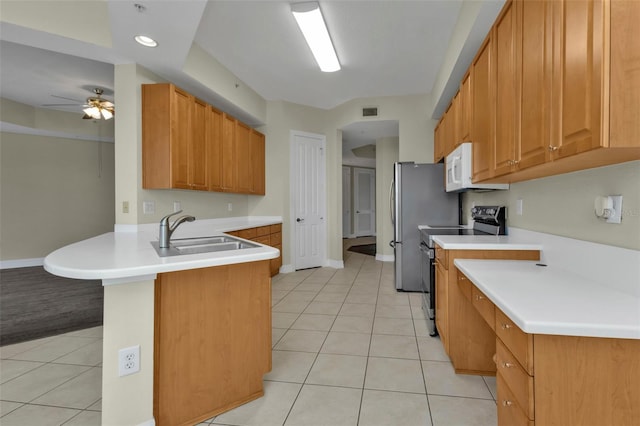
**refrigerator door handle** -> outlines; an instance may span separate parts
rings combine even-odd
[[[391,221],[392,224],[395,225],[395,215],[394,206],[395,202],[394,197],[394,193],[393,191],[395,182],[395,178],[393,178],[390,185],[389,196],[389,205]]]
[[[397,244],[401,244],[401,242],[399,241],[393,240],[389,242],[389,246],[395,249]]]

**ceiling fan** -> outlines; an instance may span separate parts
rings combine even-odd
[[[110,120],[115,114],[115,104],[101,97],[104,92],[104,90],[100,88],[94,88],[93,91],[96,96],[89,97],[84,104],[76,104],[74,105],[82,106],[84,114],[82,118],[85,119],[101,119]],[[72,106],[75,104],[46,104],[42,106]],[[53,97],[75,101],[74,99],[66,98],[61,96],[51,95]]]

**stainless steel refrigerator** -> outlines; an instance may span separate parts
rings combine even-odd
[[[446,192],[444,184],[444,165],[440,163],[434,164],[416,164],[412,162],[395,162],[394,167],[394,174],[390,194],[391,219],[394,227],[394,238],[389,244],[394,247],[395,261],[395,277],[396,289],[407,291],[421,291],[421,258],[419,246],[420,238],[419,225],[458,225],[460,220],[460,198],[458,193]]]

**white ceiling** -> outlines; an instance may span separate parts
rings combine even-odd
[[[231,105],[181,71],[193,42],[209,53],[247,85],[267,100],[281,100],[328,109],[355,98],[429,93],[440,70],[463,0],[319,1],[343,68],[336,73],[322,73],[318,68],[290,12],[289,1],[106,0],[105,16],[94,16],[101,24],[96,29],[104,28],[110,44],[83,42],[6,22],[0,23],[0,96],[37,107],[67,102],[52,95],[83,101],[95,86],[105,89],[105,98],[113,100],[113,64],[135,62],[189,90],[195,86],[203,91],[197,96],[253,124]],[[161,44],[155,49],[142,48],[133,42],[133,34],[144,33],[155,38]],[[48,0],[63,7],[77,6],[79,12],[87,0]],[[373,122],[367,122],[354,133],[365,132]],[[133,3],[143,4],[146,9],[140,14]],[[74,107],[54,107],[65,110]],[[346,137],[352,134],[347,128]],[[6,4],[14,0],[2,0]]]

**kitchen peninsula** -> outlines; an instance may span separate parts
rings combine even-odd
[[[263,395],[262,376],[271,369],[270,262],[281,254],[278,249],[259,244],[254,248],[166,257],[159,257],[150,242],[158,240],[158,224],[116,226],[116,232],[105,234],[64,247],[45,257],[45,269],[55,275],[83,279],[101,279],[104,285],[103,380],[102,425],[136,425],[193,424]],[[176,231],[172,239],[215,236],[226,232],[278,224],[283,221],[279,216],[203,220],[183,224]],[[118,350],[140,345],[140,372],[120,377],[118,371]]]

